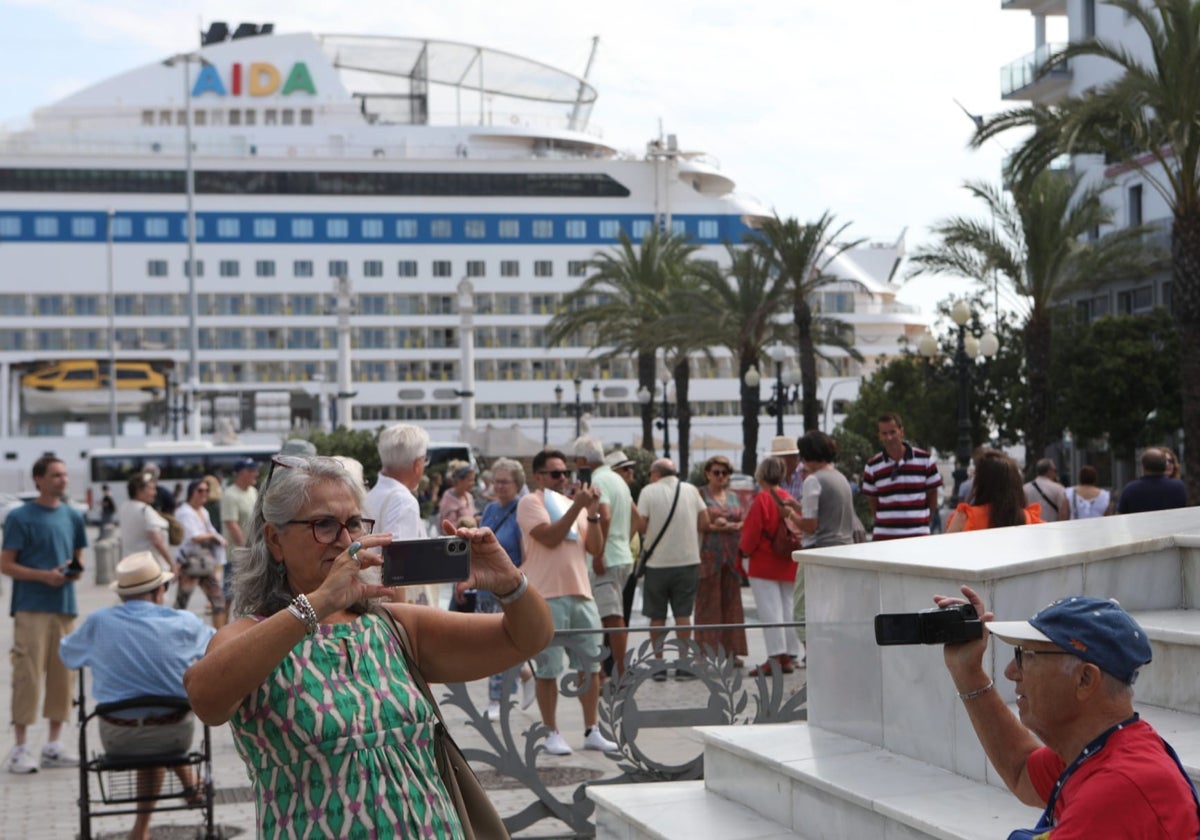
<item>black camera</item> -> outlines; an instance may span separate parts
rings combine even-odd
[[[879,646],[925,644],[953,644],[982,638],[983,624],[972,604],[959,604],[943,608],[933,608],[914,613],[880,614],[875,616],[875,634],[876,642]]]

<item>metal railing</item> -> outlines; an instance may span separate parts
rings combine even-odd
[[[561,800],[540,777],[535,761],[550,730],[540,722],[521,733],[514,730],[513,703],[501,702],[500,721],[490,722],[469,695],[466,683],[447,684],[438,702],[461,709],[488,747],[462,747],[467,759],[478,768],[481,764],[516,781],[537,799],[504,822],[513,835],[549,818],[566,824],[569,838],[594,838],[593,803],[585,794],[586,785],[693,780],[703,778],[703,754],[674,765],[656,761],[637,745],[637,733],[655,729],[707,725],[740,725],[802,721],[807,717],[807,687],[789,688],[780,669],[750,677],[734,666],[734,657],[722,650],[671,637],[658,644],[651,637],[626,653],[624,673],[605,681],[600,690],[599,723],[602,734],[619,744],[617,752],[611,753],[618,775],[580,784]],[[696,686],[707,691],[707,702],[676,708],[649,708],[637,703],[638,692],[645,684],[662,678],[671,666],[691,672]],[[602,664],[610,652],[603,646],[598,656],[588,653],[595,630],[566,630],[557,632],[549,647],[565,647],[587,674],[592,664]],[[582,696],[595,674],[583,680],[570,669],[560,680],[560,693],[568,698]],[[805,626],[802,622],[694,625],[691,630],[755,629]],[[654,628],[639,626],[630,628],[604,628],[603,633],[636,633],[673,634],[677,627]],[[503,675],[500,697],[509,697],[516,687],[520,668],[513,668]]]

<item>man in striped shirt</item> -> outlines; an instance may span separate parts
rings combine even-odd
[[[894,413],[884,413],[878,419],[878,435],[884,449],[868,461],[864,469],[862,491],[868,498],[875,519],[873,541],[929,535],[931,519],[936,514],[938,491],[943,482],[935,461],[928,451],[915,447],[904,440],[904,431],[900,417]]]

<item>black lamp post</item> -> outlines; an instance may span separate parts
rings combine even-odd
[[[573,414],[575,421],[575,438],[579,438],[581,434],[581,421],[584,410],[584,406],[581,401],[582,378],[575,377],[573,381],[575,399],[573,404],[569,406],[569,411]],[[556,416],[561,410],[564,391],[562,384],[557,384],[554,389],[556,402],[555,407]],[[592,387],[593,405],[598,406],[601,390],[598,384]],[[543,443],[548,445],[548,421],[547,416],[543,414]]]
[[[776,434],[781,437],[784,433],[784,416],[789,405],[795,402],[799,397],[799,387],[791,371],[784,373],[784,364],[787,357],[787,350],[782,344],[776,343],[767,349],[767,354],[775,364],[776,372],[776,380],[772,387],[772,395],[767,407],[768,413],[776,418]],[[743,376],[745,384],[751,388],[758,388],[762,378],[757,368],[752,366]]]
[[[671,381],[669,375],[663,375],[662,384],[662,398],[661,417],[655,421],[655,427],[661,429],[663,433],[663,458],[671,458],[670,446],[669,423],[671,419],[670,390]],[[639,389],[637,396],[640,403],[644,405],[652,402],[653,394],[644,386]]]
[[[978,337],[967,327],[973,314],[966,301],[960,300],[952,307],[951,316],[957,328],[957,342],[952,364],[953,373],[957,384],[957,426],[956,463],[953,475],[954,483],[951,505],[956,506],[960,500],[960,489],[968,474],[968,467],[972,452],[970,413],[970,389],[973,377],[980,371],[975,359],[982,356],[985,362],[996,354],[999,348],[999,339],[989,331]],[[931,333],[925,333],[918,345],[919,351],[929,364],[938,354],[938,343]],[[931,374],[935,371],[931,363],[927,367]]]

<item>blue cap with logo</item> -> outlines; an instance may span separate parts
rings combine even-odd
[[[235,472],[239,472],[243,470],[259,470],[259,465],[255,460],[248,458],[237,461],[234,467]]]
[[[1081,596],[1071,596],[1052,602],[1027,621],[987,622],[988,631],[1007,642],[1017,645],[1024,641],[1042,641],[1049,642],[1096,666],[1105,672],[1128,684],[1136,682],[1138,668],[1152,661],[1151,645],[1144,630],[1115,600]]]

